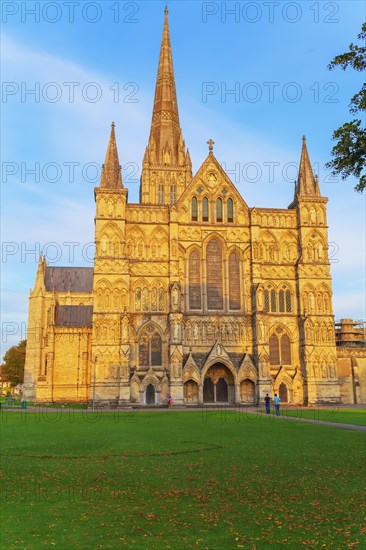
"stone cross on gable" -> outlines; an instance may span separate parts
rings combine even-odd
[[[213,146],[215,143],[212,139],[208,139],[210,140],[206,143],[209,145],[209,151],[212,152],[213,150]]]

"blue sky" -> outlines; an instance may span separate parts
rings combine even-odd
[[[2,352],[25,336],[29,290],[34,284],[38,251],[43,248],[51,265],[91,265],[94,218],[94,190],[105,154],[111,122],[115,120],[120,159],[130,202],[137,202],[141,161],[148,139],[165,3],[159,1],[123,2],[105,0],[101,2],[2,2],[2,189]],[[351,97],[362,85],[362,75],[347,71],[327,71],[327,64],[337,54],[345,51],[359,32],[366,17],[364,2],[348,0],[339,2],[205,2],[169,1],[169,17],[181,126],[196,172],[207,155],[207,139],[215,139],[215,153],[250,207],[287,207],[293,196],[293,184],[300,155],[302,134],[306,134],[310,157],[319,178],[322,195],[329,197],[328,218],[335,317],[365,318],[365,198],[353,191],[355,180],[335,181],[323,167],[330,157],[332,131],[349,119],[348,105]]]

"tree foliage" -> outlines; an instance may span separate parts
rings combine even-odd
[[[18,345],[12,347],[5,353],[2,367],[3,373],[9,380],[12,388],[19,384],[23,383],[24,377],[25,354],[26,352],[26,340],[22,340]]]
[[[366,186],[366,176],[364,172],[366,164],[366,128],[360,119],[355,119],[344,124],[333,133],[333,140],[337,142],[334,146],[331,153],[333,159],[325,165],[332,170],[333,175],[341,175],[342,179],[345,179],[352,174],[360,180],[355,187],[356,191],[363,192]],[[334,58],[328,66],[330,71],[340,66],[343,70],[350,67],[357,71],[364,71],[366,68],[366,46],[361,46],[351,43],[348,52],[339,55]],[[366,112],[366,84],[364,83],[360,91],[353,96],[349,105],[351,114]],[[363,23],[361,32],[358,36],[358,40],[365,41],[366,37],[366,23]]]

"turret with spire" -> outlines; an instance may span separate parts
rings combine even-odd
[[[128,191],[123,185],[115,134],[115,125],[112,121],[110,136],[104,163],[102,167],[102,173],[99,187],[95,188],[96,211],[95,226],[95,237],[97,246],[96,257],[101,256],[115,255],[118,250],[117,258],[119,256],[122,248],[122,242],[120,247],[116,246],[113,250],[101,247],[102,238],[109,223],[113,221],[114,227],[118,227],[118,234],[114,235],[115,243],[119,239],[123,239],[125,230],[125,213]]]
[[[123,187],[122,180],[121,171],[121,167],[119,163],[118,152],[116,143],[115,132],[115,125],[113,121],[111,127],[111,132],[106,155],[105,162],[102,167],[102,173],[100,185],[101,188],[114,189],[118,189]]]
[[[295,191],[295,200],[297,196],[310,197],[320,197],[320,192],[317,177],[314,178],[313,170],[312,169],[306,143],[306,136],[304,135],[302,139],[302,147],[300,163],[298,177],[296,184]]]
[[[144,156],[140,190],[140,199],[141,203],[164,204],[174,204],[192,177],[192,167],[190,157],[183,138],[180,126],[174,73],[168,19],[168,10],[166,6],[165,12],[163,32],[158,69],[153,110],[149,141]]]

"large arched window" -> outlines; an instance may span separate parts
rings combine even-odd
[[[198,202],[196,197],[192,197],[191,208],[191,217],[192,221],[198,221]]]
[[[153,366],[158,366],[162,364],[162,341],[160,335],[156,333],[152,335],[151,340],[151,363],[149,363]]]
[[[204,222],[208,222],[209,220],[209,203],[207,198],[205,197],[204,196],[202,203],[202,221]]]
[[[216,221],[218,222],[222,222],[223,220],[223,206],[222,199],[220,198],[218,198],[216,202]]]
[[[201,280],[200,257],[198,251],[194,251],[190,254],[189,261],[189,308],[192,310],[201,310]]]
[[[223,310],[223,291],[222,262],[222,251],[221,244],[216,239],[212,239],[207,246],[207,306],[209,310]]]
[[[283,364],[287,364],[287,365],[291,364],[291,350],[290,339],[288,335],[284,334],[281,339],[281,363]]]
[[[278,337],[274,334],[272,334],[269,340],[269,354],[270,364],[274,365],[278,365],[280,364],[279,343]]]
[[[139,366],[162,366],[162,340],[159,334],[150,327],[150,330],[144,332],[139,339]]]
[[[228,223],[232,223],[234,221],[233,208],[233,201],[230,197],[227,202],[227,219]]]
[[[236,252],[232,252],[229,257],[229,309],[234,310],[240,310],[240,272],[239,257]]]

